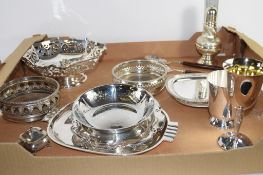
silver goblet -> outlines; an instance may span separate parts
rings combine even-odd
[[[208,109],[210,116],[209,121],[212,126],[221,129],[228,129],[233,128],[233,120],[231,116],[231,107],[229,103],[227,89],[227,71],[225,70],[218,70],[212,72],[208,74],[207,78],[209,86],[209,105]]]
[[[243,134],[239,132],[243,119],[245,110],[250,109],[255,105],[258,96],[260,92],[263,80],[263,62],[256,60],[248,58],[236,58],[231,60],[226,60],[224,67],[227,71],[227,92],[229,102],[232,109],[232,116],[234,123],[233,131],[228,132],[222,135],[218,139],[218,144],[221,148],[225,150],[236,149],[240,147],[249,146],[253,144],[248,137]]]

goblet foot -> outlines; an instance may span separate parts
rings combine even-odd
[[[75,87],[80,85],[87,80],[87,75],[83,73],[81,73],[77,75],[72,75],[67,77],[63,77],[59,79],[58,78],[59,84],[62,86],[60,87],[66,88],[70,88]]]
[[[229,129],[233,128],[233,120],[226,120],[222,119],[222,120],[212,116],[212,117],[209,118],[209,121],[212,126],[217,128],[220,129]]]
[[[251,146],[252,144],[252,143],[248,137],[243,134],[239,133],[238,134],[231,132],[227,132],[219,137],[217,142],[220,148],[224,150],[229,150],[236,149],[242,147]]]

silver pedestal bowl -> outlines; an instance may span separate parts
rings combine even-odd
[[[111,147],[130,144],[148,136],[155,117],[154,114],[154,107],[155,101],[151,94],[144,90],[130,85],[118,84],[113,84],[111,85],[105,85],[89,90],[76,99],[72,107],[73,117],[76,122],[72,128],[74,133],[81,138],[86,138],[86,142],[91,145],[104,147],[113,146]]]
[[[26,64],[29,67],[40,74],[44,76],[50,77],[54,78],[58,80],[61,86],[67,88],[77,86],[86,81],[87,77],[86,73],[90,70],[95,68],[95,67],[104,51],[106,50],[106,45],[85,39],[81,40],[72,38],[61,38],[49,38],[41,42],[34,43],[30,49],[26,52],[22,59]]]

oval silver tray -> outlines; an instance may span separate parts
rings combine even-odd
[[[159,107],[158,102],[155,109],[156,114],[155,121],[151,129],[152,133],[151,139],[147,139],[134,145],[124,146],[120,145],[120,147],[112,149],[113,148],[104,149],[100,148],[92,147],[81,146],[81,143],[76,145],[76,141],[80,138],[73,134],[71,127],[72,127],[72,102],[61,109],[49,122],[47,129],[48,134],[50,138],[56,143],[62,146],[76,150],[92,153],[107,155],[132,155],[141,154],[148,151],[152,150],[164,141],[172,142],[177,132],[178,126],[178,122],[171,122],[166,112]]]
[[[207,74],[205,73],[188,73],[190,74],[185,74],[175,75],[168,77],[166,81],[166,85],[165,85],[168,92],[170,94],[179,102],[185,105],[193,107],[208,107],[208,93]]]

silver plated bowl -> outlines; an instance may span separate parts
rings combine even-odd
[[[125,140],[134,137],[140,137],[148,133],[154,119],[154,99],[150,93],[143,89],[138,88],[134,86],[122,84],[113,84],[111,85],[105,85],[97,87],[86,92],[76,99],[72,108],[73,115],[75,120],[82,125],[82,127],[76,126],[74,132],[77,133],[83,133],[79,131],[85,131],[85,133],[93,142],[102,143],[106,143],[114,145],[119,144]]]
[[[167,72],[167,68],[166,66],[155,61],[149,60],[129,60],[131,61],[126,61],[118,64],[112,69],[113,81],[114,83],[118,83],[134,85],[138,87],[143,88],[155,95],[156,94],[160,92],[163,88],[165,83]]]
[[[9,81],[0,88],[0,109],[2,110],[3,116],[5,119],[13,121],[21,121],[30,122],[38,120],[41,120],[44,116],[46,114],[58,106],[59,98],[59,83],[55,79],[46,77],[38,76],[28,76],[30,77],[25,77]]]
[[[91,145],[85,137],[80,137],[72,132],[72,127],[74,127],[72,123],[73,114],[72,113],[72,103],[62,108],[49,122],[47,129],[48,134],[51,140],[60,145],[69,148],[76,150],[92,153],[107,155],[130,155],[141,154],[145,152],[149,151],[155,148],[164,141],[173,142],[177,133],[178,127],[178,122],[171,122],[168,115],[162,108],[155,110],[154,109],[155,115],[154,121],[151,127],[150,132],[147,136],[142,139],[133,142],[129,144],[124,145],[122,144],[117,146],[103,145],[105,146],[99,145]]]
[[[49,38],[41,42],[34,43],[30,49],[24,55],[22,60],[32,69],[44,76],[51,77],[57,79],[62,86],[67,88],[77,86],[86,81],[87,77],[86,73],[90,70],[94,69],[104,51],[106,50],[106,45],[85,39],[81,40],[72,38],[61,38]]]
[[[94,131],[94,130],[87,127],[76,120],[72,120],[72,131],[75,135],[75,140],[72,141],[78,142],[76,139],[81,139],[81,141],[84,145],[98,149],[109,149],[110,146],[112,150],[122,146],[124,147],[131,144],[135,144],[144,140],[150,139],[151,136],[152,138],[152,130],[156,127],[153,122],[156,122],[156,116],[155,114],[160,111],[160,107],[158,103],[156,102],[155,105],[154,112],[153,116],[153,118],[150,125],[149,122],[143,123],[141,123],[122,132],[114,133],[116,132],[111,132],[105,133]],[[165,123],[160,123],[157,127],[163,128]]]

